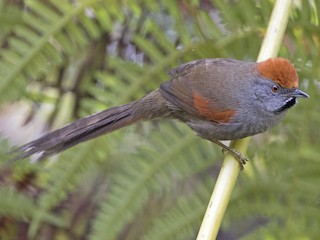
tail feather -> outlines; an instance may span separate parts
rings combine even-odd
[[[22,146],[15,150],[19,154],[11,160],[14,161],[25,158],[37,153],[41,153],[39,160],[46,158],[57,153],[65,150],[77,144],[115,130],[133,123],[140,120],[134,116],[132,106],[133,102],[128,104],[111,108],[101,112],[78,120],[60,129],[56,130]]]
[[[18,148],[14,152],[19,153],[11,160],[14,161],[25,158],[37,153],[41,154],[39,158],[40,160],[65,150],[80,143],[129,125],[142,120],[150,120],[161,116],[165,116],[169,114],[166,106],[166,102],[158,90],[156,90],[139,100],[120,106],[110,108],[106,110],[78,120],[64,127],[47,134]]]

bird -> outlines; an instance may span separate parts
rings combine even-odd
[[[147,121],[160,118],[165,119],[176,119],[185,123],[200,137],[218,144],[223,150],[233,154],[239,162],[241,169],[248,159],[237,150],[222,143],[223,140],[236,140],[264,132],[278,123],[284,116],[288,109],[292,108],[298,102],[298,98],[306,98],[310,96],[298,88],[299,79],[296,69],[288,59],[280,58],[271,58],[261,62],[254,62],[223,58],[210,58],[195,60],[181,65],[173,69],[168,74],[171,79],[163,83],[156,89],[140,99],[123,105],[113,107],[75,121],[66,126],[48,133],[39,138],[17,148],[18,155],[14,157],[14,161],[29,157],[35,154],[40,154],[38,160],[41,160],[70,148],[78,144],[140,121]]]

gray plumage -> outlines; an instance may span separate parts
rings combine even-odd
[[[174,118],[183,121],[201,137],[212,141],[237,139],[263,132],[280,121],[287,109],[291,108],[296,102],[296,98],[309,96],[293,86],[298,81],[296,72],[291,63],[284,59],[274,59],[261,63],[261,72],[259,72],[259,63],[241,61],[229,59],[202,59],[181,65],[168,73],[173,79],[164,83],[157,89],[139,100],[123,105],[111,108],[96,114],[78,120],[60,129],[56,130],[18,148],[18,155],[14,160],[25,158],[37,153],[41,153],[41,159],[65,150],[75,145],[139,121],[151,120],[157,118]],[[296,79],[286,79],[287,72]],[[277,73],[268,72],[268,67]],[[291,87],[282,86],[281,83],[284,83]]]

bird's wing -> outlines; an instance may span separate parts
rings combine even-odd
[[[213,71],[221,71],[218,75],[224,77],[225,71],[225,65],[229,61],[221,63],[221,62],[226,60],[208,59],[204,59],[191,62],[180,66],[180,67],[173,69],[170,73],[173,79],[164,83],[160,87],[161,93],[172,106],[173,111],[183,111],[193,116],[208,120],[217,123],[224,123],[228,122],[236,112],[223,101],[221,96],[228,97],[222,92],[218,92],[222,89],[215,89],[216,84],[211,83],[216,80],[213,76],[217,76],[216,74],[212,74]]]

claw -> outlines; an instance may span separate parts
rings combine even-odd
[[[222,152],[224,153],[226,151],[233,155],[237,161],[238,161],[240,165],[240,169],[243,170],[245,165],[248,160],[249,162],[248,158],[247,158],[240,153],[237,149],[232,148],[228,146],[227,146],[221,142],[216,140],[210,140],[213,142],[222,147]]]
[[[248,160],[249,162],[248,158],[247,158],[243,155],[237,150],[233,148],[231,148],[227,147],[229,148],[224,148],[222,149],[223,153],[227,151],[228,152],[234,156],[237,161],[238,161],[240,165],[240,169],[242,170],[244,169],[244,165],[245,165]]]

